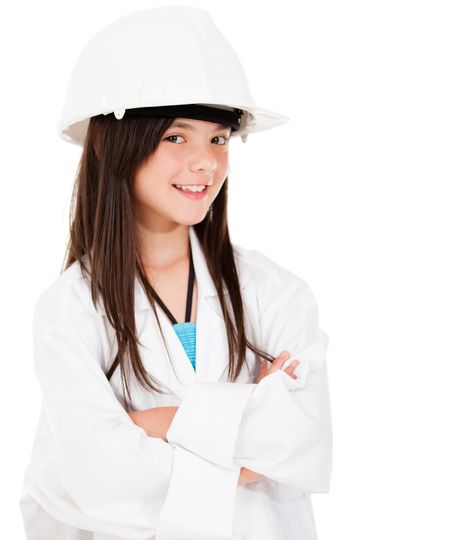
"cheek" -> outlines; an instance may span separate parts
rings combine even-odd
[[[137,197],[144,195],[148,198],[149,196],[153,195],[159,190],[163,189],[167,184],[173,169],[172,159],[165,153],[158,151],[153,154],[149,158],[136,173],[134,183],[134,191]]]
[[[218,170],[222,174],[227,172],[229,164],[229,157],[228,152],[227,150],[223,150],[221,151],[216,153],[216,157]]]
[[[166,171],[170,171],[177,167],[183,160],[183,156],[181,152],[177,149],[171,148],[166,141],[165,146],[163,142],[161,145],[153,156],[152,164],[154,169],[160,172]]]
[[[145,176],[136,179],[134,195],[137,200],[142,201],[147,201],[151,200],[155,195],[155,188],[150,180],[145,178]]]
[[[158,197],[158,184],[157,179],[158,177],[153,168],[145,167],[136,173],[133,183],[132,196],[133,200],[137,202],[145,202],[147,203]]]
[[[224,156],[220,163],[221,178],[222,182],[225,180],[228,175],[229,171],[229,164],[228,155]]]

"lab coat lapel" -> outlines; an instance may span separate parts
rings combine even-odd
[[[181,398],[183,397],[187,386],[197,381],[218,381],[228,367],[228,344],[225,324],[220,304],[214,284],[208,270],[205,258],[194,228],[190,225],[189,233],[198,292],[196,330],[196,365],[197,371],[194,370],[184,349],[171,323],[161,308],[156,304],[159,318],[173,364],[173,368],[165,350],[164,343],[160,334],[156,319],[141,284],[137,282],[135,293],[136,323],[137,323],[139,340],[142,345],[140,352],[145,368],[150,374]]]

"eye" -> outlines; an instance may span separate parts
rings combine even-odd
[[[216,136],[212,138],[215,139],[221,138],[225,140],[221,143],[218,144],[221,145],[225,145],[228,143],[229,139],[229,137],[223,136]],[[175,144],[180,144],[173,141],[174,137],[175,139],[179,137],[184,139],[184,137],[180,135],[171,135],[167,137],[163,140],[166,140],[173,139],[168,142],[175,142]]]
[[[222,144],[222,145],[226,145],[229,140],[229,137],[223,136],[217,136],[213,138],[216,139],[220,137],[225,140],[224,141]]]
[[[171,135],[167,137],[166,136],[165,140],[168,140],[172,138],[182,137],[183,138],[182,136],[178,135]],[[174,141],[169,141],[172,142]]]

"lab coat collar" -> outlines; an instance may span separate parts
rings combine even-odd
[[[195,231],[194,226],[189,226],[189,235],[196,278],[199,297],[208,298],[206,297],[217,296],[217,292],[213,281],[210,275],[202,247]],[[140,280],[136,278],[135,287],[135,310],[152,309]],[[254,274],[251,267],[245,264],[240,267],[240,289],[245,288],[251,280]],[[225,288],[225,294],[229,293]]]
[[[229,364],[229,351],[227,333],[222,310],[214,283],[209,273],[205,257],[199,240],[193,226],[189,226],[189,234],[198,291],[196,325],[196,371],[193,367],[185,351],[168,318],[157,303],[156,307],[160,322],[173,362],[173,367],[166,356],[155,321],[155,317],[142,286],[138,284],[136,300],[138,306],[147,310],[136,314],[139,339],[143,346],[141,357],[147,371],[182,400],[188,386],[196,381],[215,382],[222,380]],[[248,286],[255,270],[252,266],[241,263],[240,258],[237,262],[241,289]],[[227,302],[229,295],[225,295]]]
[[[139,279],[136,276],[135,289],[135,313],[138,338],[141,344],[140,351],[145,369],[158,381],[168,388],[182,400],[187,387],[196,381],[208,381],[215,382],[223,379],[229,360],[229,349],[225,322],[218,295],[208,269],[201,245],[193,226],[189,226],[189,233],[198,293],[196,328],[196,371],[193,367],[170,321],[157,303],[155,304],[162,329],[174,364],[172,370],[156,325],[154,312]],[[245,301],[255,303],[254,294],[254,287],[250,287],[258,270],[256,266],[246,263],[240,255],[241,251],[238,247],[236,263],[241,289],[248,288]],[[100,297],[97,312],[102,312],[103,305]],[[225,293],[225,298],[228,304],[229,298]],[[113,376],[118,376],[117,369]]]
[[[213,281],[210,275],[206,261],[200,242],[195,231],[194,226],[189,226],[189,234],[199,298],[217,297],[217,292]],[[238,269],[240,288],[244,289],[253,279],[257,270],[240,259],[239,255],[240,249],[237,248],[238,253],[236,262]],[[137,275],[135,281],[135,298],[134,307],[135,311],[150,310],[151,306],[144,289]],[[96,308],[93,304],[89,307],[91,312],[106,315],[104,305],[101,297],[99,297]],[[82,259],[90,271],[90,264],[85,254]],[[228,292],[225,288],[225,293],[227,296]]]
[[[195,276],[197,281],[198,295],[202,295],[203,297],[212,296],[217,294],[213,281],[209,273],[204,255],[202,250],[201,245],[193,226],[189,226],[189,236],[195,272]],[[139,279],[136,279],[135,288],[135,310],[146,309],[151,309],[151,306],[145,293],[145,291]]]

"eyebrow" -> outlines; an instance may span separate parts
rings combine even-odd
[[[195,128],[191,124],[179,122],[178,122],[171,124],[170,128],[185,128],[189,130],[193,130]],[[219,127],[216,129],[227,129],[231,127],[225,124],[217,124]]]

